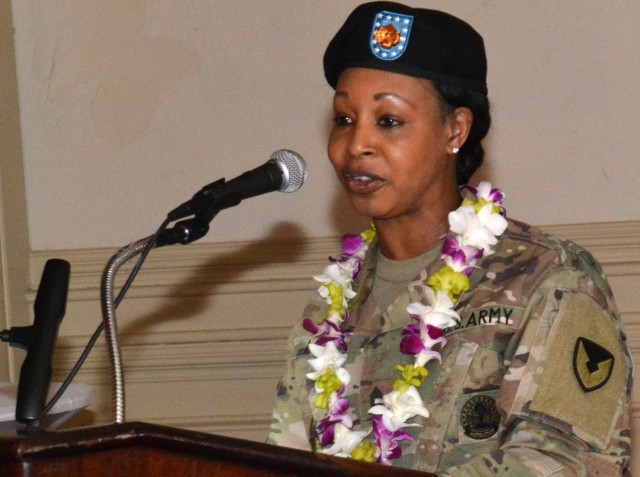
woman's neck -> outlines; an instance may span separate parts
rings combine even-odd
[[[406,216],[399,218],[378,220],[374,219],[377,237],[381,252],[385,257],[396,260],[402,260],[412,258],[422,254],[435,247],[449,231],[448,213],[460,206],[461,197],[457,195],[446,200],[440,200],[438,209],[432,209],[421,215],[413,216]]]

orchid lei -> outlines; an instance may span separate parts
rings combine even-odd
[[[502,206],[503,193],[488,182],[481,182],[477,188],[467,185],[462,187],[471,197],[448,216],[451,235],[445,236],[441,257],[445,265],[427,279],[421,290],[423,301],[411,303],[406,309],[413,321],[402,332],[400,347],[402,354],[414,355],[414,362],[405,366],[395,366],[402,376],[395,382],[392,390],[376,401],[370,410],[374,440],[363,440],[371,432],[354,430],[353,413],[345,396],[350,377],[349,372],[342,366],[346,363],[351,333],[348,326],[349,306],[356,294],[354,290],[355,282],[361,270],[364,256],[375,236],[373,227],[357,235],[344,236],[342,243],[343,253],[338,259],[331,259],[323,274],[313,278],[321,284],[318,290],[321,297],[330,305],[320,325],[309,319],[304,320],[303,327],[314,336],[308,346],[313,358],[308,360],[313,372],[307,373],[307,378],[314,382],[313,406],[324,411],[324,416],[315,423],[315,432],[310,439],[317,440],[323,453],[390,465],[390,461],[402,457],[401,442],[411,442],[412,438],[405,428],[420,425],[408,422],[416,416],[429,417],[418,390],[428,375],[425,364],[433,359],[441,360],[439,349],[446,345],[444,329],[455,325],[460,319],[455,307],[461,294],[470,289],[470,276],[479,258],[493,253],[492,247],[507,227],[505,210]]]

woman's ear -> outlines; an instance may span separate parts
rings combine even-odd
[[[463,107],[459,107],[454,110],[449,119],[450,129],[450,133],[448,149],[450,154],[457,154],[465,143],[469,135],[473,121],[473,113],[469,108]]]

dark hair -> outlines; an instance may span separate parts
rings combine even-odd
[[[488,132],[491,124],[490,106],[488,96],[480,92],[445,83],[431,81],[440,98],[444,117],[448,117],[459,107],[465,107],[471,110],[473,117],[473,123],[468,137],[465,143],[460,149],[457,158],[456,179],[459,186],[468,183],[471,177],[482,164],[484,157],[484,151],[481,142]]]

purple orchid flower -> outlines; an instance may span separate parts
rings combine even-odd
[[[382,416],[375,416],[372,418],[373,424],[373,433],[375,437],[376,446],[381,450],[377,462],[386,465],[391,465],[391,460],[397,459],[402,456],[402,449],[399,443],[403,441],[406,442],[411,442],[413,439],[411,435],[402,429],[392,431],[386,428],[383,423]]]
[[[340,325],[326,319],[322,324],[318,325],[311,319],[308,318],[303,320],[302,327],[317,338],[313,341],[318,345],[323,346],[329,342],[333,342],[340,351],[345,352],[348,350],[348,345],[347,340],[353,333],[342,329]]]
[[[477,259],[481,258],[483,254],[483,250],[469,245],[463,245],[460,237],[445,236],[442,251],[442,258],[445,259],[448,257],[452,268],[460,271],[469,277],[472,272],[472,266],[476,263]]]
[[[310,438],[312,440],[319,436],[322,448],[332,445],[335,439],[335,426],[340,423],[351,430],[353,423],[349,410],[349,401],[343,398],[347,387],[343,387],[338,393],[335,401],[327,413],[316,425],[316,429],[317,433]]]
[[[427,324],[426,329],[422,328],[426,325],[420,323],[412,323],[405,327],[402,332],[402,338],[400,344],[400,350],[403,354],[412,355],[416,355],[424,350],[431,350],[431,347],[425,346],[423,338],[425,331],[429,339],[436,341],[446,343],[443,330],[437,327]],[[416,316],[412,318],[419,320]]]
[[[462,185],[460,188],[461,191],[468,191],[472,193],[476,199],[482,197],[493,202],[494,204],[502,206],[503,201],[504,197],[504,193],[500,189],[491,187],[491,182],[483,181],[479,183],[477,188],[468,184]]]
[[[361,235],[345,235],[342,240],[342,249],[345,254],[349,255],[353,255],[361,249],[364,244],[364,240]]]
[[[488,195],[488,199],[491,200],[494,204],[502,206],[503,201],[504,197],[504,194],[500,189],[496,188],[491,188],[491,189]]]

